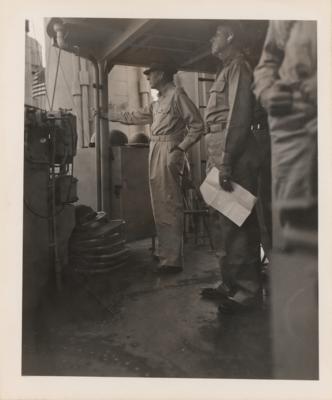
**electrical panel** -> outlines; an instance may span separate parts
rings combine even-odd
[[[51,112],[27,106],[25,109],[25,128],[24,132],[25,152],[25,159],[32,162],[39,163],[64,165],[72,163],[73,158],[76,154],[77,140],[76,121],[76,117],[72,114],[65,110],[60,110],[55,112]]]
[[[26,106],[25,111],[25,128],[24,133],[25,153],[25,161],[36,167],[44,165],[49,167],[49,182],[48,186],[53,195],[54,200],[56,206],[72,203],[78,201],[77,192],[77,179],[73,177],[73,161],[76,154],[77,140],[76,121],[76,117],[66,110],[60,110],[53,112],[43,110],[32,107]]]

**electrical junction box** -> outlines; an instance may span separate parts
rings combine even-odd
[[[56,203],[59,204],[68,204],[76,202],[78,200],[77,191],[77,187],[78,179],[70,175],[64,175],[56,178],[55,184],[56,186]]]

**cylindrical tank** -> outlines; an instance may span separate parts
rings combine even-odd
[[[110,132],[110,142],[111,146],[122,146],[128,143],[128,139],[124,132],[115,129]]]
[[[130,144],[148,144],[149,140],[149,138],[143,133],[137,133],[130,138],[129,143]]]

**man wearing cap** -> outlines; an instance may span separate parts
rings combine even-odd
[[[226,191],[233,191],[232,182],[236,182],[256,196],[260,159],[257,143],[251,131],[251,125],[254,105],[251,91],[252,77],[252,69],[239,49],[239,28],[233,24],[225,22],[218,26],[216,33],[211,40],[211,48],[212,54],[220,59],[220,68],[215,81],[211,88],[205,116],[207,131],[206,139],[208,154],[207,170],[216,167],[219,171],[219,180],[221,188]],[[244,311],[257,304],[260,294],[261,287],[260,276],[260,239],[259,228],[255,209],[240,228],[217,210],[211,209],[211,225],[213,237],[221,271],[221,282],[218,286],[204,289],[201,294],[205,298],[219,300],[219,311],[223,313]]]
[[[151,88],[159,90],[159,98],[147,109],[121,112],[110,110],[107,116],[109,120],[129,125],[151,125],[151,130],[149,160],[149,175],[150,191],[158,241],[158,252],[159,264],[158,271],[167,273],[181,272],[183,268],[183,230],[184,226],[183,203],[181,188],[181,175],[183,171],[185,152],[195,143],[199,140],[203,133],[204,125],[199,111],[182,88],[176,87],[173,82],[173,77],[176,72],[173,66],[161,64],[152,64],[144,73],[149,81]]]

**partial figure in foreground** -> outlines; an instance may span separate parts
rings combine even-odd
[[[272,154],[272,187],[274,203],[274,208],[278,214],[274,221],[282,233],[278,238],[280,247],[287,246],[287,238],[292,230],[317,228],[317,56],[316,23],[311,21],[271,21],[269,27],[260,61],[255,70],[254,92],[257,98],[268,113],[271,136]],[[308,226],[304,226],[307,220]]]
[[[271,326],[273,337],[274,378],[279,379],[319,379],[318,259],[318,209],[317,108],[317,21],[270,21],[268,31],[259,63],[255,70],[254,93],[268,113],[271,141],[272,198],[273,214],[273,248],[270,256],[271,308]]]

